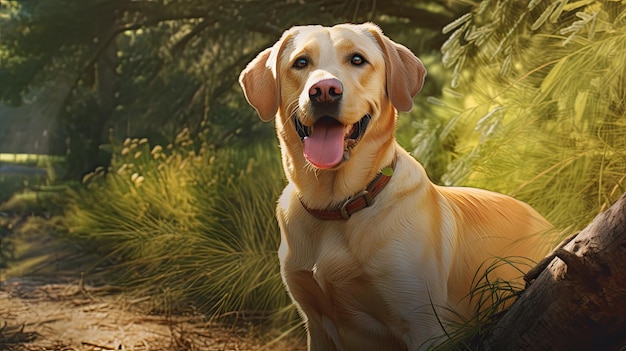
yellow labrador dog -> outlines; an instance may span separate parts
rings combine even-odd
[[[306,26],[290,28],[274,46],[260,53],[241,73],[240,81],[247,99],[265,122],[276,117],[275,125],[281,149],[284,171],[289,182],[278,202],[277,214],[282,236],[279,254],[283,281],[307,325],[309,350],[415,350],[425,348],[443,331],[438,320],[446,309],[452,308],[466,316],[471,310],[468,295],[473,278],[489,258],[513,256],[537,257],[533,235],[549,228],[550,224],[528,205],[504,195],[472,188],[444,188],[431,183],[421,165],[395,142],[394,133],[397,111],[410,111],[413,99],[422,87],[426,72],[422,62],[409,50],[386,37],[377,26],[367,23],[362,25],[343,24],[332,27]],[[495,272],[503,279],[519,278],[521,274],[513,268],[501,267]]]

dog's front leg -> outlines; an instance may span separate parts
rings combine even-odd
[[[308,319],[306,324],[307,328],[308,351],[345,351],[342,347],[337,345],[333,339],[338,338],[336,329],[330,320],[325,321],[323,316],[321,320]]]
[[[323,293],[313,278],[312,273],[303,270],[295,272],[286,273],[283,267],[283,279],[294,303],[297,307],[300,314],[305,321],[307,333],[308,351],[345,351],[341,344],[335,323],[329,318],[325,316],[323,311],[327,311],[328,307],[323,298]]]
[[[285,268],[285,262],[284,260],[281,268],[284,282],[294,303],[297,307],[300,314],[305,321],[307,331],[308,351],[345,351],[341,344],[337,328],[334,322],[328,316],[328,311],[331,310],[327,302],[324,298],[324,294],[315,280],[311,271],[303,270],[291,271]]]

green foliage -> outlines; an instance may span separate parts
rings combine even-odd
[[[107,162],[97,157],[100,145],[112,137],[122,140],[127,137],[141,136],[160,143],[168,143],[183,126],[189,128],[194,135],[201,132],[210,143],[221,146],[256,139],[267,140],[273,138],[271,129],[262,125],[251,108],[247,107],[236,81],[240,70],[261,50],[273,44],[284,30],[294,25],[314,23],[329,25],[339,22],[376,20],[390,35],[420,51],[436,51],[443,38],[439,28],[454,17],[455,7],[433,1],[342,1],[319,0],[293,3],[272,0],[154,1],[108,0],[77,1],[73,0],[23,1],[16,2],[0,0],[0,87],[0,102],[18,105],[41,90],[54,89],[63,101],[60,114],[62,130],[50,131],[52,139],[62,144],[69,136],[69,160],[73,175],[81,174]],[[49,111],[53,118],[57,111]]]
[[[582,1],[570,3],[558,0],[547,2],[493,1],[485,0],[447,27],[450,37],[443,47],[443,63],[454,68],[452,84],[457,89],[445,91],[438,110],[440,121],[422,134],[434,144],[452,145],[441,159],[448,159],[445,173],[436,181],[449,185],[460,184],[481,187],[507,193],[530,203],[560,229],[569,232],[583,228],[600,211],[606,208],[623,193],[626,170],[626,60],[626,6],[616,1]],[[424,148],[417,158],[427,157],[432,151]]]
[[[436,182],[446,173],[446,166],[451,162],[456,141],[454,137],[456,131],[448,125],[449,115],[440,113],[440,108],[443,103],[437,96],[441,95],[442,90],[450,92],[445,87],[451,79],[451,75],[441,63],[441,55],[419,55],[428,71],[425,86],[415,100],[415,105],[410,113],[399,113],[396,137],[400,144],[415,155],[423,165],[430,178]]]
[[[276,150],[259,146],[244,150],[216,150],[205,145],[196,150],[186,131],[179,135],[175,144],[164,149],[158,145],[151,149],[146,139],[126,140],[108,170],[99,169],[85,177],[84,186],[73,191],[72,205],[67,211],[67,223],[72,238],[99,252],[106,260],[111,277],[118,284],[131,287],[136,291],[154,294],[158,308],[177,309],[193,302],[204,311],[216,316],[231,311],[243,312],[250,311],[264,315],[282,313],[281,318],[294,316],[280,279],[276,254],[280,238],[274,214],[275,202],[284,182]]]

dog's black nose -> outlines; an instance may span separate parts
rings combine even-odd
[[[312,102],[319,103],[327,104],[331,104],[337,102],[341,99],[343,92],[343,87],[340,81],[334,78],[332,79],[325,79],[318,82],[313,85],[309,90],[309,96]]]

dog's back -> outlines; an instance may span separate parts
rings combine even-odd
[[[486,284],[494,287],[498,284],[504,284],[503,289],[508,284],[522,284],[522,275],[548,251],[545,235],[553,226],[530,206],[509,196],[474,188],[444,187],[437,187],[438,191],[448,200],[457,221],[456,247],[462,249],[456,251],[448,282],[449,302],[461,302],[456,307],[458,312],[468,316],[478,303],[485,303],[478,294],[470,299],[469,292],[476,291],[480,292],[480,286],[487,288]]]

